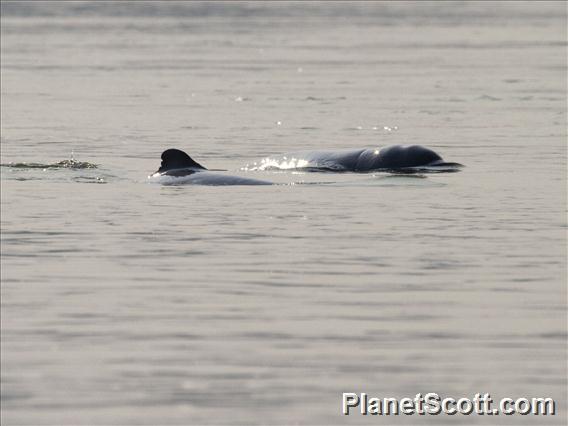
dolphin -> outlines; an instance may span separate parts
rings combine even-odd
[[[271,182],[216,173],[223,170],[209,170],[195,161],[187,154],[183,151],[176,149],[168,149],[161,154],[161,166],[157,171],[148,177],[151,181],[167,185],[189,184],[208,185],[271,185]]]
[[[393,145],[377,149],[359,149],[328,151],[304,151],[273,157],[268,157],[261,160],[260,165],[256,164],[252,167],[246,167],[250,170],[285,169],[312,171],[351,172],[390,171],[399,172],[422,172],[427,171],[436,172],[447,171],[445,172],[458,171],[463,165],[456,163],[445,162],[440,155],[428,148],[418,145],[405,146],[401,145]]]

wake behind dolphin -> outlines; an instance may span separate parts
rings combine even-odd
[[[192,159],[189,155],[182,151],[177,149],[168,149],[162,153],[161,158],[162,162],[160,168],[153,174],[149,178],[151,181],[167,185],[190,184],[207,185],[271,185],[271,182],[234,176],[226,175],[218,173],[214,173],[215,170],[209,170]]]
[[[405,146],[399,145],[394,145],[378,149],[365,149],[330,151],[307,151],[287,154],[280,156],[263,158],[260,163],[245,167],[246,170],[294,170],[340,172],[360,172],[383,171],[406,172],[448,172],[457,171],[463,166],[458,163],[445,162],[440,155],[428,148],[418,145]]]

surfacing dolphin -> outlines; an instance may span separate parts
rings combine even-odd
[[[329,151],[306,151],[287,154],[281,156],[264,158],[259,164],[248,168],[252,170],[285,169],[313,171],[350,172],[390,171],[401,172],[447,172],[458,171],[463,165],[456,163],[445,162],[440,155],[428,148],[418,145],[405,146],[399,145],[393,145],[378,149],[364,149]]]
[[[271,185],[271,182],[228,175],[214,172],[219,170],[209,170],[204,167],[192,159],[189,155],[182,151],[177,149],[168,149],[162,153],[161,158],[162,161],[159,169],[149,177],[151,181],[167,185],[191,184],[206,185]]]

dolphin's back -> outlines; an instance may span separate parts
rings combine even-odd
[[[355,169],[359,158],[364,149],[357,149],[353,150],[323,151],[314,151],[306,153],[306,159],[309,163],[309,167],[319,167],[334,170],[346,170],[346,171]]]
[[[260,165],[251,168],[251,169],[264,170],[277,169],[281,170],[290,169],[310,169],[334,171],[348,171],[353,170],[361,153],[365,150],[363,149],[358,149],[354,150],[322,151],[301,151],[288,153],[284,155],[268,157],[261,160]]]
[[[196,171],[198,172],[186,173],[156,173],[148,178],[154,183],[158,183],[164,185],[207,185],[211,186],[242,185],[271,185],[271,182],[250,178],[228,175],[220,173],[205,171]]]
[[[178,149],[171,148],[163,152],[161,156],[161,167],[153,174],[149,178],[151,182],[159,183],[165,185],[195,184],[198,185],[212,185],[216,186],[223,185],[271,185],[271,182],[237,176],[232,176],[219,173],[214,173],[208,170],[194,160],[185,152]]]

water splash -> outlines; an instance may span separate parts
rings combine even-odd
[[[4,164],[0,164],[0,167],[6,167],[22,169],[89,169],[93,169],[98,167],[98,165],[93,163],[85,162],[78,161],[73,159],[69,159],[50,164],[30,162],[31,163],[23,162],[12,162]]]
[[[78,161],[74,158],[73,151],[70,159],[64,160],[54,163],[18,162],[12,162],[8,163],[0,164],[0,167],[5,167],[21,169],[71,169],[75,170],[84,169],[93,169],[98,168],[97,164],[93,163]]]
[[[292,158],[288,159],[287,157],[277,158],[267,157],[259,161],[260,163],[255,162],[255,163],[247,165],[240,170],[247,171],[279,170],[288,170],[293,169],[304,168],[308,167],[310,163],[304,159]]]

